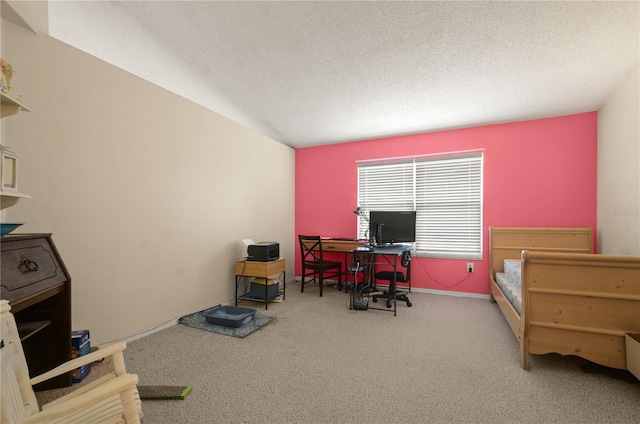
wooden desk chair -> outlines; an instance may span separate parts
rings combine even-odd
[[[320,289],[320,297],[323,293],[324,278],[338,278],[338,289],[341,290],[342,286],[342,263],[338,261],[329,261],[324,259],[324,255],[322,247],[322,241],[320,236],[311,236],[299,235],[299,240],[301,252],[302,271],[301,282],[301,292],[304,292],[304,287],[307,282],[306,279],[309,277],[313,278],[310,282],[318,281]]]
[[[30,378],[29,372],[14,316],[10,311],[11,308],[7,300],[0,300],[1,347],[0,352],[0,395],[1,399],[0,414],[0,423],[8,424],[58,423],[62,424],[109,423],[139,423],[142,416],[141,404],[136,387],[138,380],[137,375],[126,373],[122,350],[126,349],[126,343],[116,343],[69,361],[37,377]],[[114,371],[46,405],[40,411],[33,388],[34,385],[105,357],[112,357]]]

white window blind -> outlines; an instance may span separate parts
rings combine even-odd
[[[418,158],[394,162],[364,164],[358,165],[358,204],[368,217],[369,211],[375,210],[386,211],[417,211],[415,248],[418,255],[436,257],[482,259],[482,153],[475,154],[430,158]],[[359,237],[368,237],[368,222],[364,219],[359,220]]]

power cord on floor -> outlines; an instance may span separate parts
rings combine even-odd
[[[451,288],[455,287],[459,285],[468,279],[472,273],[468,272],[466,276],[462,279],[459,281],[455,283],[450,285],[443,283],[439,281],[429,274],[428,270],[427,269],[422,262],[423,261],[417,261],[420,265],[428,277],[435,282],[446,288]]]
[[[361,267],[360,262],[356,262],[354,268],[353,264],[349,269],[353,275],[353,286],[349,287],[350,282],[345,282],[345,287],[347,291],[351,289],[352,293],[347,297],[345,302],[348,313],[354,314],[360,310],[365,311],[367,307],[358,307],[354,304],[357,302],[365,302],[363,294],[371,292],[372,287],[371,284],[361,284],[361,287],[358,287],[358,273],[362,272],[364,277],[364,272],[366,269],[366,265]],[[356,294],[360,297],[356,298]],[[368,297],[366,301],[368,305]]]

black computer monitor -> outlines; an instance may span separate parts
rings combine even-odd
[[[416,211],[370,211],[371,237],[375,240],[377,244],[402,243],[415,242],[416,222]]]

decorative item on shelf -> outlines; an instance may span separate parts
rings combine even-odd
[[[0,146],[1,159],[0,164],[0,178],[1,180],[0,191],[5,192],[18,192],[18,183],[17,179],[18,173],[18,164],[19,156],[9,150],[4,146]]]
[[[0,75],[0,91],[6,94],[10,93],[12,88],[11,83],[12,77],[15,72],[13,69],[11,64],[7,63],[4,59],[0,59],[1,74]]]
[[[5,237],[5,236],[13,231],[20,226],[24,224],[20,223],[0,223],[0,237]]]

